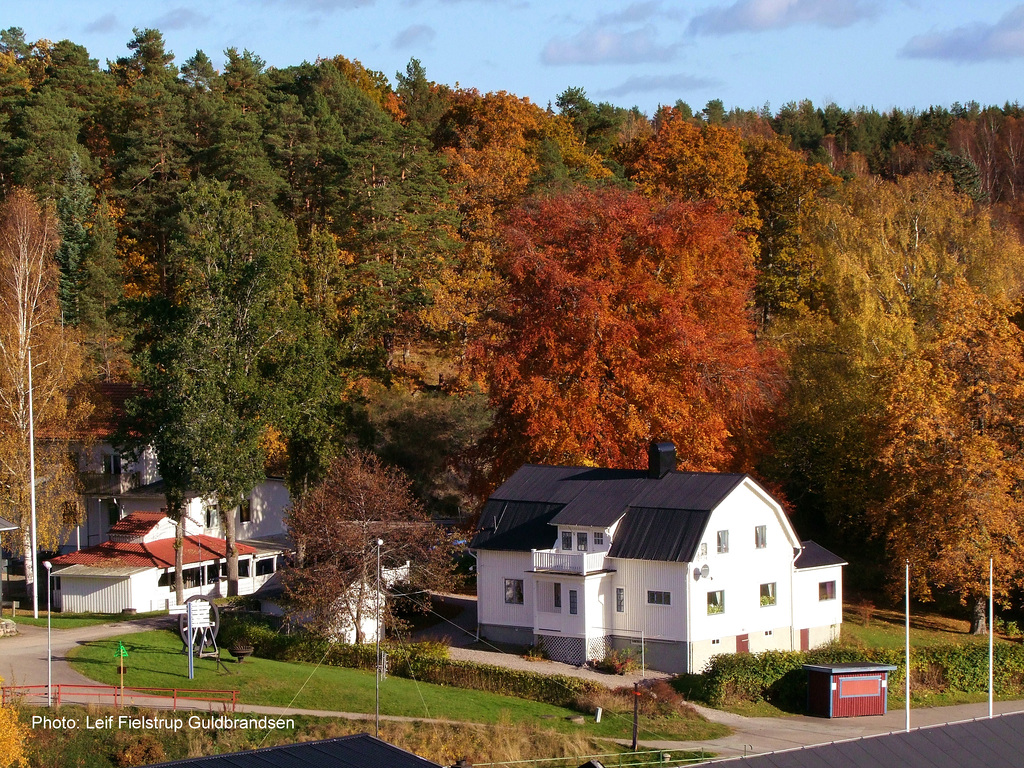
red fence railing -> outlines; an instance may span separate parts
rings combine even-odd
[[[115,706],[143,704],[153,706],[152,700],[157,700],[158,705],[170,703],[174,710],[180,705],[191,708],[190,703],[229,706],[232,712],[236,711],[238,690],[220,690],[130,687],[123,690],[118,686],[66,684],[53,684],[53,704],[69,703],[95,699],[103,702],[108,700]],[[41,698],[44,703],[47,698],[47,685],[1,686],[2,700],[4,706],[16,698]]]

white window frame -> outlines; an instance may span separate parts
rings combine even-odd
[[[562,604],[561,587],[561,583],[555,582],[553,585],[553,603],[555,612],[561,612]]]
[[[524,579],[507,578],[504,580],[505,588],[505,603],[512,605],[523,605],[525,601],[524,586]]]
[[[650,605],[654,605],[670,607],[671,605],[671,591],[661,590],[647,590],[647,603]]]
[[[767,544],[767,525],[759,525],[755,527],[755,549],[761,549],[766,548]]]
[[[565,551],[573,551],[573,533],[570,531],[562,531],[561,538],[562,549]]]
[[[625,610],[625,590],[621,587],[616,587],[616,613],[623,613]]]
[[[729,530],[719,530],[716,535],[717,554],[724,554],[729,552]]]
[[[776,606],[778,597],[777,594],[777,582],[771,582],[769,583],[762,583],[760,586],[760,603],[761,607],[767,607]],[[770,601],[766,603],[766,597]]]
[[[569,596],[569,615],[578,615],[578,590],[574,589],[568,590]]]
[[[836,580],[819,582],[819,602],[830,601],[836,599],[836,591],[837,584]]]
[[[604,533],[600,531],[593,533],[593,542],[594,546],[604,546]]]
[[[588,552],[588,533],[580,531],[576,533],[577,551]]]
[[[708,615],[721,615],[725,613],[725,598],[724,596],[725,590],[716,590],[707,592],[707,611]]]

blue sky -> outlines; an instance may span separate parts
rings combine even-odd
[[[545,105],[569,86],[583,86],[591,99],[646,110],[683,99],[696,109],[718,97],[729,107],[756,108],[809,98],[819,105],[832,101],[842,107],[917,108],[975,100],[984,105],[1024,100],[1024,4],[988,0],[724,0],[611,2],[607,0],[260,0],[37,0],[3,3],[0,27],[22,26],[28,39],[69,39],[83,45],[102,63],[126,54],[133,27],[160,28],[179,65],[201,48],[219,65],[227,48],[249,49],[277,68],[341,54],[393,78],[413,56],[421,60],[431,80],[489,91],[506,90]]]

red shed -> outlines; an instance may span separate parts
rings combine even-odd
[[[830,718],[885,714],[887,710],[887,680],[889,672],[896,670],[896,666],[856,662],[830,665],[802,665],[808,672],[808,709],[810,714]]]

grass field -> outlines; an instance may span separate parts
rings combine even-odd
[[[905,618],[902,611],[855,604],[845,606],[840,643],[852,647],[889,648],[903,648],[905,641]],[[967,642],[988,642],[988,635],[969,635],[970,623],[966,620],[945,617],[935,613],[924,612],[919,609],[915,612],[912,605],[911,618],[911,644],[917,648],[948,643],[959,644]],[[997,634],[995,642],[1013,642]]]
[[[116,623],[150,617],[167,615],[167,611],[157,611],[157,612],[137,614],[87,614],[53,613],[51,620],[51,626],[53,630],[79,628],[83,627]],[[18,615],[12,619],[18,624],[47,627],[47,617],[45,611],[41,611],[38,620],[30,615]],[[7,618],[11,618],[8,614]]]
[[[132,634],[84,645],[71,652],[71,663],[77,671],[100,682],[117,685],[118,677],[114,653],[120,639],[129,651],[124,685],[142,687],[166,687],[238,690],[241,703],[320,710],[373,713],[375,702],[375,676],[368,671],[251,658],[241,664],[227,662],[227,673],[217,668],[213,660],[196,660],[194,681],[187,678],[187,658],[180,653],[182,644],[176,634],[161,630]],[[549,726],[563,733],[602,737],[628,738],[631,734],[631,718],[608,713],[599,725],[589,716],[583,725],[568,721],[579,712],[531,701],[479,691],[449,688],[391,676],[381,684],[381,714],[425,718],[435,718],[493,725],[504,721]],[[728,734],[728,728],[697,717],[670,716],[641,722],[641,739],[704,740]]]
[[[373,719],[356,720],[294,716],[294,727],[271,730],[229,729],[194,729],[186,723],[180,732],[169,729],[132,730],[112,729],[87,730],[83,727],[86,715],[95,720],[108,714],[131,714],[165,718],[169,713],[149,710],[114,710],[109,708],[63,705],[56,714],[76,722],[80,726],[70,730],[41,728],[31,729],[27,755],[33,768],[113,768],[182,759],[198,755],[209,755],[374,731]],[[661,763],[662,753],[641,752],[634,754],[612,743],[583,735],[569,736],[554,729],[506,721],[492,725],[382,721],[379,736],[386,741],[446,766],[465,756],[475,764],[526,760],[531,768],[574,768],[595,755],[609,766],[646,764],[677,765],[677,761]],[[20,713],[23,722],[30,722],[32,714],[55,714],[52,710],[24,708]],[[700,757],[700,753],[672,753],[674,758]]]

